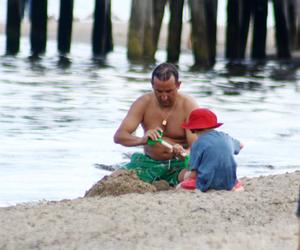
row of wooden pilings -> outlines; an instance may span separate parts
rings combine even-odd
[[[268,14],[268,2],[273,4],[275,24],[275,35],[277,58],[282,59],[287,59],[291,57],[292,50],[300,48],[300,0],[227,0],[227,21],[226,26],[225,57],[229,60],[241,60],[245,58],[250,26],[253,27],[251,49],[251,58],[257,60],[262,60],[266,58],[267,20]],[[128,49],[128,57],[135,59],[153,59],[156,51],[161,22],[167,0],[133,0],[133,5],[130,22]],[[209,66],[214,64],[216,58],[217,36],[217,14],[218,0],[187,0],[191,15],[191,43],[195,64],[200,65]],[[167,60],[173,62],[178,61],[180,53],[180,42],[182,23],[182,15],[184,0],[170,0],[169,5],[171,13],[168,30],[167,53]],[[153,12],[152,17],[148,14],[152,8]]]
[[[92,36],[92,52],[95,57],[105,57],[105,55],[113,49],[112,31],[111,12],[111,0],[95,0],[94,18]],[[29,3],[31,28],[30,33],[31,55],[33,58],[38,57],[46,52],[47,36],[47,22],[48,18],[47,13],[47,0],[30,0]],[[7,7],[6,38],[6,55],[15,55],[19,52],[20,46],[20,36],[21,24],[25,0],[7,0]],[[70,52],[71,46],[74,0],[61,0],[59,14],[57,40],[57,48],[60,55],[65,56]]]
[[[167,51],[167,61],[175,62],[179,60],[181,47],[182,16],[185,0],[132,0],[129,24],[127,51],[128,59],[135,61],[154,61],[158,45],[159,35],[167,3],[170,10],[170,18],[168,26]],[[268,12],[268,0],[227,0],[227,21],[226,26],[225,57],[230,60],[240,60],[245,58],[250,24],[252,23],[253,28],[251,50],[251,59],[266,59],[267,20]],[[191,19],[191,42],[195,65],[209,66],[214,64],[216,57],[217,35],[217,12],[218,0],[186,0],[189,6]],[[290,58],[292,50],[299,47],[299,32],[300,16],[299,12],[300,0],[272,0],[274,11],[276,35],[275,34],[277,58]],[[91,39],[93,56],[104,58],[108,52],[112,51],[113,47],[111,12],[111,0],[95,0],[93,30]],[[47,37],[47,0],[30,0],[30,13],[31,29],[30,34],[31,56],[38,57],[46,51]],[[22,6],[25,0],[7,0],[6,45],[6,54],[15,55],[19,52],[20,44],[20,30],[22,19]],[[57,43],[57,48],[60,55],[64,56],[70,52],[71,44],[74,0],[61,0],[59,13]]]

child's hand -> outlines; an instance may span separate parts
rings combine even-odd
[[[174,144],[173,147],[173,154],[177,157],[179,157],[183,159],[185,154],[185,151],[183,147],[179,144]]]

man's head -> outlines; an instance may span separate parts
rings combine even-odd
[[[159,104],[163,107],[172,107],[175,102],[177,94],[177,92],[179,88],[181,83],[178,79],[179,78],[177,69],[176,68],[173,64],[167,63],[162,63],[155,68],[152,74],[151,82],[154,92]]]
[[[156,78],[162,81],[166,81],[169,80],[172,75],[177,83],[179,78],[178,72],[176,68],[173,64],[167,63],[161,63],[163,64],[159,64],[153,71],[151,81],[152,85],[154,82],[154,78]]]

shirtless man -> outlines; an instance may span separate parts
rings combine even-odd
[[[184,95],[178,92],[181,84],[178,78],[178,71],[172,64],[162,63],[155,68],[152,74],[151,82],[153,91],[145,94],[140,97],[133,103],[124,119],[114,135],[114,142],[129,147],[143,145],[145,156],[137,155],[133,155],[131,160],[132,164],[129,163],[126,168],[135,170],[140,179],[150,183],[156,180],[164,179],[172,185],[177,185],[179,173],[185,168],[182,163],[183,161],[181,156],[184,151],[188,151],[192,143],[197,138],[189,131],[181,128],[181,124],[188,119],[190,112],[194,109],[198,107],[197,103],[190,97]],[[158,143],[151,146],[147,144],[148,137],[156,141],[160,136],[159,131],[163,132],[163,140],[169,142],[173,147],[170,149]],[[144,135],[140,138],[134,134],[140,123],[144,131]],[[183,179],[179,177],[180,181]]]

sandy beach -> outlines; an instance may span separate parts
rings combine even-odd
[[[1,226],[0,233],[0,249],[244,249],[279,249],[296,249],[298,226],[295,214],[297,203],[300,179],[300,170],[293,173],[263,177],[242,179],[246,191],[237,192],[221,191],[204,193],[193,191],[175,190],[141,194],[127,194],[115,197],[104,197],[81,198],[56,202],[47,201],[36,204],[24,204],[0,209]]]

